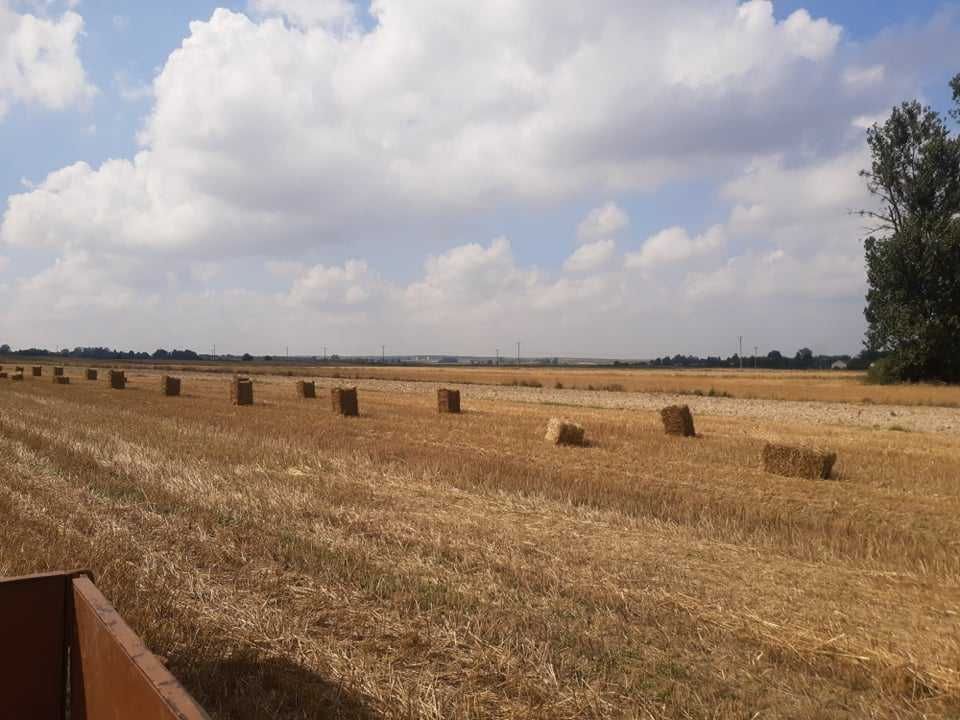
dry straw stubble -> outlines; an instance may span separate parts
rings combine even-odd
[[[257,389],[276,411],[224,413],[224,374],[190,381],[193,398],[187,403],[144,402],[142,394],[86,392],[78,404],[71,390],[37,383],[28,394],[0,383],[0,565],[14,572],[75,563],[93,568],[141,636],[171,660],[179,678],[221,717],[286,720],[314,717],[469,720],[476,718],[753,717],[759,707],[783,717],[818,717],[828,706],[849,717],[958,717],[956,589],[960,459],[955,435],[762,421],[785,444],[828,443],[844,456],[845,484],[776,480],[758,470],[757,417],[697,417],[707,441],[683,442],[649,430],[663,401],[649,411],[599,409],[590,404],[563,414],[590,427],[598,441],[590,451],[547,446],[542,430],[558,412],[551,397],[474,399],[478,413],[439,423],[433,385],[411,392],[365,392],[365,422],[342,422],[290,397],[291,377],[257,377]],[[360,696],[368,712],[348,701]]]

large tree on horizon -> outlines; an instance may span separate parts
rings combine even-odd
[[[888,372],[898,379],[960,381],[960,137],[950,132],[945,117],[913,100],[896,107],[884,124],[876,124],[866,133],[872,156],[871,168],[861,171],[870,192],[880,201],[878,210],[864,210],[861,214],[871,220],[870,236],[865,241],[868,289],[865,315],[868,322],[866,348],[888,354]],[[960,122],[960,73],[951,82],[955,107],[949,114]]]

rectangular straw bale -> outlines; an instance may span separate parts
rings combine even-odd
[[[446,389],[442,388],[438,390],[438,408],[440,413],[450,413],[457,414],[461,412],[460,399],[460,390]]]
[[[235,405],[242,406],[253,405],[253,383],[248,377],[236,377],[232,380],[230,388],[231,402]]]
[[[11,378],[12,381],[22,381],[24,380],[24,376],[22,372],[18,373],[15,373]]]
[[[32,376],[35,377],[41,377],[42,375],[42,366],[33,366],[32,369]]]
[[[87,369],[85,375],[87,381],[98,381],[98,370],[94,369]]]
[[[70,378],[66,376],[60,375],[56,375],[52,377],[53,384],[65,385],[70,384]]]
[[[304,399],[316,399],[316,386],[314,381],[303,381],[301,380],[296,383],[298,397]]]
[[[664,427],[665,433],[669,435],[688,437],[696,437],[693,418],[688,406],[669,406],[661,410],[661,417]]]
[[[161,379],[160,387],[162,396],[179,396],[181,392],[181,382],[180,378],[164,375]]]
[[[550,444],[559,445],[567,445],[580,446],[585,444],[585,429],[580,425],[566,419],[558,418],[553,418],[549,421],[545,438]]]
[[[56,376],[63,376],[64,374],[64,368],[62,367],[54,367],[53,370],[53,375]]]
[[[111,389],[125,390],[126,382],[125,372],[121,370],[109,370],[109,381]]]
[[[332,407],[334,412],[343,416],[359,416],[357,388],[353,387],[351,388],[333,388],[331,391]]]
[[[0,372],[0,379],[7,379],[8,377],[8,373],[4,372]]]
[[[820,479],[829,479],[837,457],[836,453],[831,451],[811,448],[796,447],[773,443],[766,443],[762,455],[763,465],[766,472],[786,477],[804,478],[813,480]]]

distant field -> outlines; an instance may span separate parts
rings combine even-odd
[[[434,366],[386,367],[367,366],[285,365],[262,363],[160,363],[88,362],[68,360],[66,364],[84,367],[122,367],[227,373],[274,374],[291,373],[297,375],[351,379],[375,379],[506,385],[538,384],[546,388],[590,389],[631,392],[675,393],[695,395],[727,395],[742,399],[763,399],[960,407],[960,387],[938,384],[866,385],[864,373],[848,371],[792,371],[721,369],[702,370],[664,369],[622,369],[518,367],[503,366],[499,368]],[[8,358],[0,362],[23,365],[26,361]]]
[[[361,418],[334,418],[322,388],[316,402],[295,399],[292,376],[255,375],[256,407],[231,407],[224,366],[183,373],[184,397],[160,397],[157,371],[133,368],[125,392],[82,380],[80,367],[70,367],[71,386],[54,386],[47,377],[16,384],[0,380],[0,575],[89,566],[105,593],[215,718],[855,718],[960,717],[960,433],[908,431],[898,425],[937,414],[937,424],[958,422],[960,410],[908,407],[882,424],[855,420],[873,408],[839,405],[836,423],[793,412],[790,403],[717,400],[697,411],[697,440],[667,439],[652,408],[601,406],[623,393],[556,393],[552,388],[622,385],[631,392],[723,391],[742,398],[948,405],[960,399],[956,388],[863,386],[856,374],[402,368],[312,368],[303,372],[479,383],[541,382],[546,388],[465,389],[463,416],[438,416],[432,387],[360,382]],[[813,482],[769,476],[758,465],[767,438],[826,445],[838,450],[837,481]],[[585,424],[591,447],[555,449],[542,441],[546,422],[560,414]],[[235,366],[266,374],[271,368]]]

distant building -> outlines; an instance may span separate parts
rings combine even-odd
[[[834,370],[845,370],[849,367],[846,362],[841,360],[836,360],[830,367]]]

